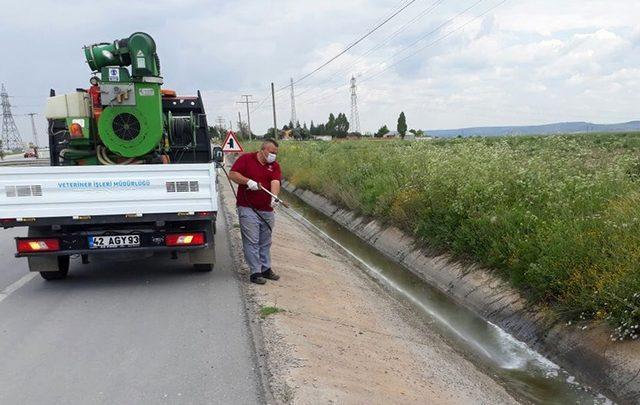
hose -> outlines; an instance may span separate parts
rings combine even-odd
[[[129,158],[122,162],[118,163],[112,161],[108,156],[106,150],[105,146],[98,145],[96,148],[96,155],[100,163],[104,165],[121,165],[138,164],[142,161],[136,161],[135,158]]]
[[[81,156],[81,157],[85,157],[92,156],[93,152],[75,149],[70,148],[66,148],[62,150],[61,150],[59,154],[60,156],[64,158],[64,155],[68,153],[75,153]]]
[[[259,218],[266,224],[269,229],[270,233],[274,232],[273,231],[270,224],[264,218],[253,205],[252,205],[247,196],[247,188],[245,188],[243,193],[246,200],[250,207]]]
[[[192,125],[193,127],[191,116],[171,116],[169,120],[169,129],[170,141],[172,145],[189,146],[189,144],[193,144],[193,136]]]
[[[91,157],[94,156],[93,152],[69,148],[65,148],[60,151],[58,156],[63,160],[68,161],[73,161],[87,157]],[[76,155],[74,156],[66,156],[68,155]]]
[[[108,157],[102,155],[103,149],[104,148],[100,145],[99,144],[96,148],[96,155],[99,162],[103,165],[115,165],[115,162],[111,161]]]

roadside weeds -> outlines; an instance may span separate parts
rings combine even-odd
[[[248,283],[248,270],[242,259],[240,233],[231,225],[229,229],[236,268],[244,282],[242,288],[246,295],[249,322],[255,334],[257,356],[265,390],[276,403],[430,403],[459,404],[472,402],[491,403],[514,403],[513,399],[498,385],[447,345],[436,333],[405,314],[406,308],[377,284],[365,276],[347,258],[286,215],[281,215],[277,221],[273,248],[274,264],[283,279],[259,287]],[[221,193],[228,224],[237,223],[233,197],[228,186],[222,185]]]

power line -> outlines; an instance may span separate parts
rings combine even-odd
[[[409,26],[421,18],[431,13],[436,8],[446,0],[437,0],[419,13],[413,18],[401,26],[390,35],[373,47],[368,50],[357,58],[354,62],[350,63],[345,69],[339,69],[326,80],[320,83],[319,86],[325,84],[334,80],[338,75],[347,73],[348,71],[352,71],[355,66],[362,61],[369,55],[379,49],[401,33]],[[314,89],[314,87],[310,87],[297,94],[301,96]]]
[[[471,23],[484,16],[490,12],[494,10],[508,1],[509,0],[502,0],[501,2],[488,9],[482,13],[472,18],[460,26],[431,42],[417,49],[413,52],[401,59],[387,66],[381,71],[374,75],[364,79],[361,81],[366,81],[371,80],[379,76],[383,73],[388,70],[392,67],[414,56],[424,50],[436,44],[445,39],[464,28]]]
[[[468,7],[447,20],[440,24],[435,28],[425,33],[420,36],[415,40],[408,45],[404,46],[402,49],[394,53],[388,58],[384,61],[389,61],[401,54],[410,49],[432,35],[436,34],[449,25],[457,19],[462,16],[481,3],[486,0],[478,0],[472,4]],[[363,73],[366,74],[373,68],[369,68],[369,69]]]
[[[265,102],[266,102],[271,98],[270,91],[269,89],[267,93],[267,95],[258,102],[256,107],[250,111],[253,113],[257,111],[263,107]]]
[[[463,24],[439,37],[433,41],[417,49],[401,59],[385,67],[380,71],[370,76],[365,75],[364,79],[361,82],[373,80],[394,66],[414,56],[420,52],[438,43],[464,28],[473,22],[499,7],[509,0],[504,0],[467,21]],[[469,7],[438,26],[437,28],[426,33],[398,52],[395,53],[383,63],[392,59],[396,56],[401,54],[418,44],[428,37],[438,32],[443,28],[485,0],[478,0]],[[342,89],[349,88],[349,83],[339,86],[318,97],[303,101],[303,105],[309,102],[317,102],[332,96],[337,91]],[[393,38],[396,34],[396,30],[388,39]],[[298,96],[308,92],[309,89],[298,94]],[[370,72],[373,68],[365,71],[365,74]],[[384,66],[381,62],[377,68]],[[370,50],[372,52],[377,48],[375,47]],[[260,104],[256,109],[261,108]],[[433,4],[441,4],[437,2]],[[381,45],[376,47],[379,49]],[[289,86],[283,87],[288,88]]]
[[[406,4],[402,5],[400,9],[394,12],[389,16],[384,18],[380,23],[370,30],[362,37],[357,40],[339,54],[335,56],[330,60],[323,65],[318,68],[304,77],[293,83],[294,84],[310,76],[324,67],[356,45],[368,36],[370,35],[389,21],[409,6],[417,0],[413,0]],[[264,107],[266,102],[270,99],[270,95],[268,94],[251,110],[251,114],[256,112]],[[276,92],[279,92],[292,86],[292,84],[289,84],[278,89]],[[438,0],[439,3],[446,0]],[[307,90],[302,92],[305,93],[309,91]],[[403,2],[399,3],[403,4]]]
[[[363,54],[355,63],[361,60],[366,56],[379,49],[386,44],[392,39],[396,37],[405,30],[404,29],[426,15],[430,14],[431,12],[446,0],[438,0],[425,9],[415,17],[400,27],[385,39],[368,51]]]
[[[401,54],[422,41],[430,36],[434,35],[438,32],[443,28],[447,26],[461,16],[465,14],[479,4],[485,0],[477,0],[473,4],[437,26],[436,28],[429,31],[423,34],[410,44],[403,47],[400,51],[396,52],[384,61],[392,60],[396,56]],[[370,68],[364,72],[364,76],[374,68]],[[342,85],[335,89],[337,90],[349,85]],[[300,94],[301,95],[304,93],[308,92],[308,89]],[[434,6],[436,6],[440,3],[435,2]],[[370,79],[365,79],[361,81],[366,81]],[[433,9],[433,5],[432,8],[427,9],[429,10]]]
[[[336,87],[332,89],[327,90],[328,92],[315,98],[306,100],[301,104],[305,104],[311,102],[317,103],[317,102],[325,99],[329,97],[334,95],[337,91],[347,89],[350,85],[351,84],[347,83]]]
[[[296,84],[306,79],[319,71],[344,54],[357,45],[365,39],[371,35],[407,8],[417,0],[411,0],[395,12],[355,41],[348,46],[340,52],[331,58],[315,69],[294,82]],[[279,91],[284,90],[290,86],[285,86],[277,90]]]
[[[363,79],[359,81],[364,82],[369,81],[378,77],[383,73],[392,67],[414,56],[420,52],[438,43],[469,25],[471,23],[489,13],[508,1],[509,0],[504,0],[472,18],[456,28],[439,37],[433,41],[423,46],[401,59],[391,64],[386,66],[380,71],[371,76],[366,76],[372,69],[366,71]],[[464,14],[484,0],[479,0],[466,9],[456,15],[438,26],[438,28],[434,29],[422,36],[411,44],[400,51],[395,53],[388,59],[382,62],[383,63],[402,53],[418,43],[427,37],[438,31],[445,26],[462,15]],[[313,102],[317,102],[326,98],[333,94],[337,91],[348,87],[348,83],[337,87],[335,89],[324,95],[316,98],[303,101],[303,104],[313,101]]]

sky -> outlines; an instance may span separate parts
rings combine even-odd
[[[587,0],[418,0],[331,64],[295,85],[297,119],[302,123],[325,122],[329,113],[345,112],[349,118],[351,109],[349,79],[356,76],[361,132],[374,131],[385,124],[394,130],[399,112],[405,111],[409,128],[436,129],[497,125],[524,125],[571,121],[614,123],[639,119],[640,63],[640,2],[636,0],[597,1]],[[254,133],[264,133],[272,124],[270,83],[275,82],[278,127],[288,124],[291,114],[289,79],[299,80],[348,46],[411,0],[275,0],[206,1],[202,0],[109,1],[101,2],[34,0],[3,4],[0,22],[3,53],[0,63],[0,81],[7,86],[22,138],[31,141],[31,125],[26,113],[36,112],[40,142],[46,141],[44,107],[50,87],[60,94],[87,86],[90,75],[81,46],[124,38],[137,31],[148,32],[156,40],[165,86],[187,96],[201,90],[211,124],[219,116],[236,124],[239,111],[246,122],[246,108],[239,103],[242,94],[253,94],[251,122]]]

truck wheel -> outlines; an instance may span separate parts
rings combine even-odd
[[[194,264],[194,270],[197,272],[209,272],[213,270],[214,265],[209,263],[207,264]]]
[[[57,258],[59,271],[45,271],[39,272],[42,278],[48,281],[65,279],[67,277],[70,265],[70,256],[67,255],[63,256],[58,256]]]

